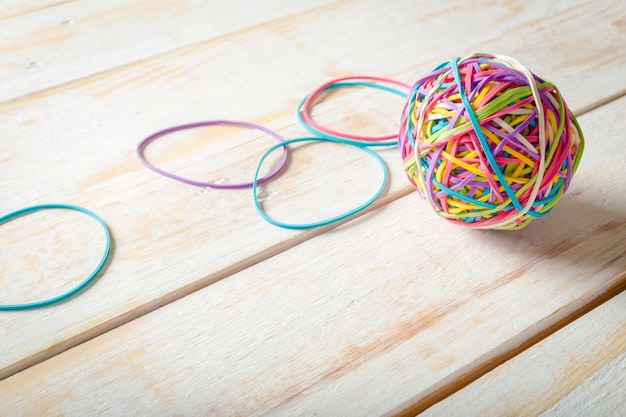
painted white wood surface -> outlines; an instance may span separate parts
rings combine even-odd
[[[273,0],[261,2],[247,1],[217,1],[208,3],[200,0],[82,0],[64,3],[54,7],[41,8],[38,12],[25,14],[4,22],[0,26],[0,75],[3,87],[0,91],[0,101],[11,99],[125,65],[138,63],[145,59],[187,46],[218,38],[276,20],[289,19],[291,15],[306,12],[329,4],[331,0],[318,0],[303,2],[287,2],[280,0]]]
[[[3,0],[0,4],[0,20],[5,19],[9,19],[18,16],[55,6],[65,3],[69,3],[77,0]]]
[[[547,417],[565,416],[578,417],[589,416],[608,417],[626,415],[626,352],[622,354],[604,367],[547,411],[541,415]]]
[[[53,355],[118,325],[306,240],[321,232],[294,234],[264,225],[251,211],[249,192],[201,192],[157,177],[141,168],[131,149],[141,137],[159,126],[217,116],[258,121],[280,130],[286,137],[303,132],[295,127],[293,109],[302,95],[327,77],[361,72],[394,76],[409,82],[442,59],[479,50],[512,54],[558,83],[572,106],[580,113],[624,92],[620,83],[626,65],[622,42],[624,34],[624,9],[618,3],[478,4],[466,11],[442,3],[418,14],[405,13],[413,4],[398,2],[391,7],[376,2],[338,3],[337,6],[278,20],[125,66],[128,49],[124,49],[120,59],[111,57],[111,71],[105,72],[90,56],[71,55],[85,78],[3,104],[0,193],[2,212],[35,202],[54,200],[80,203],[101,213],[113,228],[116,246],[110,269],[90,290],[71,302],[40,312],[3,314],[0,320],[1,362],[6,375]],[[216,340],[233,349],[227,354],[217,345],[218,355],[226,355],[225,366],[232,362],[244,368],[233,376],[232,385],[247,386],[246,374],[258,383],[257,390],[269,387],[269,402],[287,401],[274,412],[304,413],[319,407],[319,399],[344,399],[348,411],[400,408],[446,386],[476,363],[441,364],[454,353],[436,345],[442,354],[429,362],[436,370],[409,388],[423,387],[423,393],[406,389],[423,368],[409,370],[420,344],[408,344],[408,353],[388,338],[400,321],[399,340],[425,321],[416,321],[428,312],[444,313],[448,321],[433,324],[437,332],[463,335],[441,305],[416,311],[405,296],[423,294],[409,285],[407,295],[398,285],[384,301],[375,298],[383,284],[408,271],[406,264],[385,272],[388,258],[370,268],[384,268],[364,280],[364,286],[354,291],[354,283],[362,279],[355,274],[340,277],[337,286],[323,278],[316,286],[306,287],[319,276],[336,280],[344,269],[366,268],[357,247],[380,240],[377,219],[390,209],[413,210],[426,219],[412,232],[434,235],[445,250],[444,237],[460,233],[454,228],[441,235],[440,225],[421,208],[413,195],[326,235],[323,248],[338,249],[337,266],[348,257],[353,263],[337,268],[322,262],[312,272],[303,272],[287,284],[295,284],[285,301],[275,296],[288,270],[305,271],[296,267],[310,254],[304,249],[275,258],[277,264],[261,274],[257,268],[238,276],[237,291],[228,293],[227,283],[217,283],[211,297],[234,306],[224,318],[241,313],[260,297],[247,298],[250,281],[275,304],[262,304],[254,318],[276,317],[276,323],[261,322],[259,332],[242,335],[240,330],[221,329]],[[549,302],[538,296],[533,300],[543,308],[524,319],[538,323],[530,332],[514,333],[520,328],[508,328],[497,335],[519,342],[559,316],[575,310],[624,277],[610,275],[612,270],[593,270],[624,248],[619,240],[607,253],[600,253],[598,239],[616,243],[610,229],[589,241],[594,225],[623,231],[623,211],[612,211],[615,203],[596,194],[562,204],[563,218],[545,232],[583,280],[587,271],[594,288],[577,285]],[[26,219],[1,229],[3,267],[19,275],[5,274],[0,279],[25,283],[3,294],[36,296],[32,289],[55,290],[71,277],[54,273],[69,269],[61,250],[96,243],[95,232],[77,218],[74,225],[56,219],[45,241],[61,242],[50,257],[29,258],[32,248],[15,246],[24,236],[34,236],[53,216]],[[191,135],[175,147],[169,142],[151,149],[154,158],[174,168],[215,178],[247,179],[256,156],[268,143],[257,135],[231,136],[224,130],[211,131],[212,137]],[[288,176],[274,183],[267,194],[271,209],[287,217],[302,214],[302,206],[317,216],[353,201],[327,201],[314,210],[302,196],[327,178],[312,174],[325,157],[328,168],[353,160],[347,171],[335,171],[337,188],[350,188],[360,195],[373,186],[357,177],[355,185],[353,171],[373,169],[366,158],[323,146],[308,147],[295,154]],[[368,91],[355,98],[342,97],[319,108],[319,119],[350,129],[386,129],[396,120],[394,98]],[[38,393],[43,380],[47,393],[32,408],[56,402],[71,411],[80,410],[81,402],[59,403],[50,381],[69,379],[64,355],[6,381],[13,393],[20,379]],[[97,381],[85,349],[114,363],[115,355],[125,356],[130,349],[121,348],[103,356],[97,343],[108,340],[106,347],[121,343],[110,339],[124,334],[125,327],[69,353],[82,360],[73,370]],[[384,155],[392,166],[392,184],[384,204],[409,192],[396,166],[396,154],[388,150]],[[211,352],[212,344],[192,331],[179,341],[182,347],[177,353],[168,343],[155,356],[162,363],[197,341]],[[227,150],[240,153],[210,161],[212,166],[235,160],[248,165],[244,171],[197,169],[207,157]],[[425,275],[435,275],[443,270],[435,254],[421,254],[413,264]],[[38,83],[31,91],[71,80],[42,64]],[[196,330],[198,320],[210,321],[203,303],[182,309]],[[464,20],[492,18],[496,24],[471,33],[461,33]],[[294,377],[291,365],[256,362],[276,350],[276,360],[293,360],[307,369]],[[333,240],[361,226],[359,241],[346,250]],[[265,404],[261,394],[252,399],[227,397],[216,406]],[[276,339],[256,355],[255,345],[237,349],[237,341],[254,341],[256,337]],[[546,279],[535,267],[522,261],[536,260],[534,251],[516,257],[536,280]],[[471,307],[499,316],[498,296]],[[90,264],[89,254],[70,258],[71,269],[78,277],[80,268]],[[359,290],[367,302],[355,320],[341,307],[360,303]],[[152,388],[122,378],[149,402]],[[558,229],[580,215],[581,223],[571,236]],[[119,391],[100,390],[91,405],[114,398]],[[359,406],[354,387],[373,393],[369,403]],[[79,32],[70,51],[79,49],[94,39]],[[607,205],[599,211],[603,218],[588,218],[595,199]],[[347,117],[342,103],[367,111],[359,117]],[[396,233],[395,246],[411,245],[416,238]],[[383,371],[395,366],[401,376],[389,385]],[[496,235],[487,248],[504,245],[514,252],[511,242]],[[19,396],[3,402],[8,411],[27,401]],[[141,17],[127,19],[116,29],[131,31]],[[597,161],[589,175],[610,180]],[[438,35],[436,52],[432,44],[407,40]],[[299,314],[313,316],[299,323],[300,316],[279,314],[303,306]],[[493,355],[496,343],[486,338],[481,348]],[[153,394],[169,404],[178,399],[174,394]],[[155,340],[156,328],[141,332],[143,340]],[[561,261],[545,260],[541,263],[550,273]],[[100,33],[107,46],[116,39],[103,28]],[[46,259],[54,261],[31,273],[32,264]],[[147,375],[162,388],[164,373]],[[279,373],[267,379],[258,369],[276,369]],[[250,326],[250,316],[239,317],[234,323]],[[150,356],[126,361],[141,367]],[[339,310],[347,320],[338,324],[332,313]],[[368,313],[381,307],[383,322]],[[135,398],[117,405],[121,408],[137,405]],[[164,317],[182,317],[170,306]],[[482,289],[474,279],[463,289]],[[576,230],[588,239],[576,245]],[[303,297],[313,293],[317,298],[307,305]],[[193,378],[180,385],[199,388]],[[293,399],[276,392],[286,386]],[[612,123],[603,135],[615,138]],[[279,333],[283,326],[295,325],[295,330]],[[555,315],[549,307],[567,305]],[[58,53],[54,43],[38,51],[50,50]],[[241,154],[241,145],[246,142],[249,154]],[[315,333],[321,325],[325,341]],[[134,338],[119,339],[133,346]],[[584,242],[591,248],[589,254],[581,246]],[[385,356],[392,350],[395,363]],[[383,396],[387,402],[371,405]],[[601,223],[613,215],[614,223]],[[314,357],[320,348],[326,356]],[[529,234],[522,240],[535,243]],[[331,376],[316,383],[320,375]],[[597,45],[587,39],[602,39]]]
[[[300,98],[316,85],[335,75],[363,73],[394,76],[409,81],[442,59],[476,50],[512,53],[558,83],[572,107],[578,111],[613,96],[626,66],[626,53],[621,46],[622,32],[610,22],[626,13],[619,5],[563,2],[550,3],[561,11],[548,14],[530,4],[512,7],[483,5],[465,10],[437,3],[427,14],[407,15],[408,3],[341,3],[336,7],[273,22],[102,73],[2,104],[0,201],[2,213],[27,205],[51,201],[80,204],[99,213],[112,229],[115,249],[108,269],[89,290],[69,302],[46,310],[2,314],[0,336],[3,340],[0,377],[9,375],[297,244],[323,231],[297,233],[271,227],[258,218],[252,209],[249,191],[203,192],[160,177],[140,166],[132,149],[142,137],[163,126],[210,118],[236,118],[263,123],[289,137],[302,134],[293,113]],[[356,157],[334,148],[317,145],[297,151],[279,192],[270,188],[266,203],[274,215],[287,217],[301,213],[318,216],[340,210],[353,203],[331,188],[314,212],[303,196],[327,181],[339,188],[353,190],[357,199],[370,192],[377,182],[361,181],[370,171],[353,176],[355,170],[379,170],[366,158],[360,166],[340,167]],[[190,135],[176,146],[163,142],[161,158],[172,159],[168,168],[187,166],[187,173],[236,180],[249,179],[261,150],[267,147],[267,139],[255,135],[227,136],[208,130],[202,136]],[[360,117],[345,118],[346,110],[335,102],[319,107],[319,119],[355,132],[360,129],[387,130],[402,102],[381,92],[366,92],[358,98]],[[57,292],[60,275],[66,270],[53,263],[46,278],[32,275],[20,249],[4,248],[17,275],[0,277]],[[383,152],[390,166],[391,182],[386,202],[409,192],[394,149]],[[570,34],[566,42],[602,36],[605,56],[596,59],[566,45],[558,34]],[[454,32],[466,18],[491,17],[495,24],[473,33]],[[428,44],[405,39],[423,39],[441,30],[436,54]],[[597,83],[579,81],[598,67]],[[230,148],[232,157],[208,159]],[[73,237],[87,242],[96,238],[91,233]],[[316,170],[324,159],[328,165],[322,177]],[[207,164],[220,167],[219,172],[205,169]],[[536,51],[521,47],[521,38]],[[24,219],[30,229],[38,226]]]
[[[329,64],[345,53],[342,47],[360,40],[379,56],[405,58],[406,45],[390,48],[396,32],[362,30],[362,38],[332,40],[332,31],[320,31],[320,25],[340,20],[347,33],[356,33],[378,19],[351,5],[319,15],[307,15],[296,21],[281,22],[269,32],[266,27],[178,52],[4,104],[3,166],[13,175],[2,182],[4,211],[32,203],[53,200],[81,203],[103,214],[116,235],[116,253],[106,275],[97,283],[98,293],[72,301],[72,310],[88,314],[89,320],[68,321],[69,312],[66,308],[11,316],[3,322],[2,332],[13,335],[12,329],[23,329],[10,340],[21,349],[6,347],[8,353],[2,356],[8,371],[42,359],[170,300],[185,294],[312,235],[295,234],[266,226],[251,213],[249,193],[204,193],[162,179],[141,168],[131,152],[137,140],[156,126],[206,118],[208,113],[226,117],[241,113],[240,117],[277,125],[287,137],[296,133],[292,112],[299,97],[319,81],[334,74]],[[585,96],[587,102],[602,100],[614,92],[594,86],[567,83],[561,87],[576,97]],[[358,61],[363,57],[350,55],[352,61],[344,60],[345,71],[352,72],[385,64],[378,73],[390,72],[392,60]],[[468,38],[471,49],[490,46],[495,49],[513,41],[503,25],[491,44]],[[601,73],[614,71],[625,63],[618,55],[604,67],[582,56],[579,65]],[[425,21],[423,26],[406,26],[415,38],[434,30],[439,22]],[[320,58],[322,51],[329,59],[309,73],[300,64],[312,56]],[[249,176],[256,156],[267,142],[259,141],[258,148],[242,157],[248,168],[241,176]],[[262,44],[287,52],[280,62],[267,61]],[[601,9],[595,22],[590,14],[588,28],[604,33],[607,24]],[[381,8],[383,23],[404,17],[401,9]],[[306,39],[313,33],[334,48],[320,51]],[[244,97],[257,97],[265,106],[240,107]],[[195,153],[182,163],[195,166],[208,154]],[[44,177],[30,175],[45,160],[50,169]],[[299,76],[292,84],[283,84],[285,67]],[[567,79],[573,71],[568,67],[553,71]],[[449,10],[450,21],[461,20],[465,14]],[[268,84],[251,83],[263,68],[262,73]],[[207,153],[214,154],[230,137],[213,147],[206,147]],[[520,34],[545,38],[545,33],[529,30]],[[163,105],[162,96],[181,104],[175,107]],[[528,13],[509,18],[530,21],[533,14]],[[299,178],[289,171],[295,185],[313,178]],[[49,319],[44,330],[39,324],[40,313]],[[206,220],[221,219],[224,213],[230,213],[229,223]],[[231,76],[233,64],[242,70],[236,79]],[[48,279],[39,285],[57,288],[54,280]],[[557,22],[549,29],[571,32],[571,27],[559,28]],[[207,61],[210,56],[222,56],[221,62]],[[397,169],[394,152],[387,159]],[[370,107],[375,109],[379,99],[370,98]],[[32,160],[32,155],[45,155],[45,159]],[[255,242],[245,238],[251,235],[260,236]],[[213,251],[214,258],[207,262],[206,254]],[[287,214],[295,206],[283,205]],[[210,98],[197,92],[212,91]],[[195,145],[182,150],[189,155]],[[506,16],[507,9],[494,8]],[[168,221],[164,221],[161,212],[168,213]],[[29,271],[17,263],[16,270]],[[59,147],[59,140],[72,145]],[[101,142],[108,145],[94,151]],[[170,260],[160,253],[173,254]],[[19,138],[20,148],[12,146]],[[206,242],[209,230],[212,241]]]
[[[621,54],[620,46],[626,27],[619,0],[607,1],[600,3],[555,1],[548,5],[530,1],[524,4],[482,3],[460,7],[452,4],[397,2],[391,5],[375,0],[357,2],[321,0],[306,3],[275,0],[262,3],[244,0],[208,4],[197,0],[122,0],[20,1],[11,0],[3,2],[7,14],[18,15],[0,25],[0,75],[5,78],[0,93],[0,100],[7,100],[126,65],[131,65],[153,56],[234,35],[238,37],[262,24],[269,30],[285,28],[291,32],[299,30],[310,37],[310,46],[342,43],[340,58],[327,54],[324,46],[306,55],[303,66],[328,68],[343,75],[355,72],[345,66],[351,63],[360,71],[372,64],[370,55],[355,52],[384,46],[384,52],[372,50],[380,60],[386,61],[388,74],[397,74],[409,68],[413,70],[409,79],[443,60],[476,51],[478,47],[488,47],[520,58],[540,73],[555,74],[553,67],[569,67],[561,77],[587,82],[593,81],[597,88],[604,89],[609,84],[611,93],[617,93],[611,79],[602,79]],[[591,21],[602,20],[602,42],[595,45],[584,42],[587,31],[571,31],[563,20],[575,20],[587,14]],[[311,24],[334,26],[340,21],[347,25],[345,33],[324,32],[311,28]],[[477,30],[458,32],[467,20],[490,22]],[[593,76],[580,68],[578,63],[591,61],[597,66]],[[512,31],[501,42],[503,25]],[[421,42],[410,42],[417,35]],[[538,29],[542,33],[530,34]]]
[[[0,410],[17,415],[39,414],[146,415],[333,415],[368,416],[401,412],[435,394],[452,390],[459,379],[486,366],[609,293],[621,292],[626,285],[626,195],[619,180],[624,154],[606,151],[619,148],[626,121],[616,115],[626,112],[626,97],[580,117],[588,142],[586,153],[571,191],[544,221],[537,221],[521,232],[494,233],[462,229],[437,220],[413,193],[299,245],[19,373],[0,382]]]
[[[626,354],[626,292],[623,292],[477,380],[471,384],[420,414],[425,417],[450,416],[551,416],[619,416],[625,414],[626,378],[625,362]]]

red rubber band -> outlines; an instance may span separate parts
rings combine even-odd
[[[397,132],[388,135],[380,136],[364,136],[345,133],[337,131],[321,126],[313,120],[310,114],[312,106],[317,97],[330,86],[337,83],[349,80],[362,80],[382,82],[396,85],[406,89],[410,89],[410,85],[395,80],[382,77],[357,75],[338,78],[334,79],[323,84],[318,87],[306,97],[302,106],[301,113],[302,119],[311,127],[330,136],[338,137],[353,140],[368,142],[376,142],[397,139]]]

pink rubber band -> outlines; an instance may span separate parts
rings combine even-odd
[[[397,139],[397,132],[388,135],[380,136],[364,136],[345,133],[333,130],[320,125],[313,120],[310,114],[312,109],[313,104],[320,94],[334,84],[346,81],[357,80],[361,81],[364,80],[392,84],[403,88],[409,90],[410,86],[402,82],[382,77],[357,75],[338,78],[329,81],[321,85],[308,95],[304,101],[301,110],[301,117],[310,127],[330,136],[366,142],[376,142]]]

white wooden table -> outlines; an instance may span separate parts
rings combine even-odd
[[[624,133],[626,129],[626,8],[623,1],[482,2],[285,0],[214,2],[195,0],[2,0],[0,8],[0,215],[33,204],[55,202],[81,205],[99,214],[110,227],[114,243],[109,264],[93,284],[72,299],[54,306],[29,311],[0,312],[0,416],[65,415],[250,415],[325,416],[424,415],[435,416],[626,415],[626,203]],[[384,76],[410,83],[443,61],[475,52],[510,54],[556,84],[579,119],[588,143],[572,187],[552,213],[518,232],[481,232],[462,229],[437,218],[413,191],[405,177],[396,149],[377,150],[389,167],[390,183],[382,197],[366,212],[338,226],[302,232],[269,226],[254,211],[251,191],[202,189],[172,181],[144,168],[133,154],[137,143],[152,132],[176,124],[212,119],[237,119],[263,124],[287,138],[307,135],[294,116],[299,100],[316,86],[334,77],[361,74]],[[58,210],[37,213],[0,226],[0,303],[40,299],[75,285],[97,261],[103,246],[100,230],[86,217]],[[377,189],[380,169],[360,151],[328,143],[293,147],[286,173],[262,188],[265,208],[274,216],[287,221],[312,221],[347,210]],[[146,155],[161,167],[201,180],[247,181],[271,140],[257,132],[216,126],[172,135],[150,146]],[[402,99],[374,89],[348,89],[331,95],[314,110],[316,120],[340,130],[366,134],[394,133],[402,104]]]

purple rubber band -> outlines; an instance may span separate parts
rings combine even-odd
[[[162,136],[178,131],[206,126],[223,125],[237,126],[259,130],[269,135],[279,142],[284,141],[278,134],[262,126],[252,123],[239,121],[223,120],[212,120],[179,125],[164,129],[154,133],[141,141],[137,146],[136,150],[136,154],[141,163],[146,167],[166,177],[188,184],[201,187],[208,187],[218,189],[237,189],[251,187],[253,182],[226,184],[210,182],[204,182],[188,179],[163,170],[153,165],[147,161],[143,155],[143,152],[147,145]],[[257,180],[257,183],[262,183],[272,178],[281,170],[285,163],[287,158],[287,146],[283,147],[283,155],[277,166],[269,173],[265,176]]]

